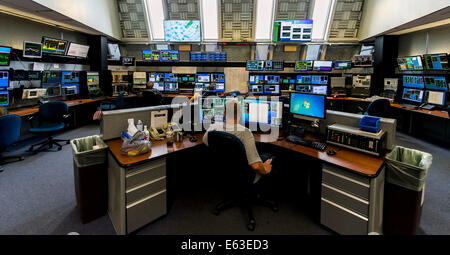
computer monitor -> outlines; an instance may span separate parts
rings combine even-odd
[[[249,84],[264,84],[265,82],[265,76],[263,75],[250,75],[249,78]]]
[[[258,94],[263,94],[264,92],[264,86],[262,85],[249,85],[249,93]]]
[[[267,71],[283,71],[284,69],[284,61],[274,60],[267,60],[266,62],[265,60],[265,65],[264,70]]]
[[[148,76],[148,81],[151,82],[164,82],[165,78],[165,74],[163,73],[149,73]]]
[[[42,52],[44,53],[60,55],[65,55],[68,43],[68,41],[67,40],[63,40],[47,37],[44,36],[42,39],[42,46],[43,44]]]
[[[0,66],[8,66],[10,65],[11,53],[11,47],[8,47],[0,46]]]
[[[164,81],[167,82],[178,82],[178,75],[175,73],[165,73],[164,76]]]
[[[152,61],[153,59],[153,55],[151,50],[142,50],[142,57],[143,61]]]
[[[422,60],[421,56],[413,56],[411,57],[403,57],[397,58],[397,60],[399,68],[400,71],[411,70],[423,70],[423,67]]]
[[[403,85],[404,87],[415,88],[424,89],[424,77],[422,76],[405,76],[407,75],[403,76]]]
[[[226,62],[227,60],[227,56],[225,52],[208,52],[208,55],[207,60],[211,62]]]
[[[160,53],[160,60],[163,61],[179,61],[179,51],[173,50],[175,51],[167,50],[161,50]]]
[[[280,76],[274,75],[266,75],[265,78],[266,83],[269,85],[279,85],[280,83]]]
[[[280,94],[280,85],[264,85],[264,93],[267,94]]]
[[[6,91],[0,91],[0,106],[9,106],[9,91],[5,90]]]
[[[160,61],[160,52],[158,51],[152,51],[152,55],[153,61]]]
[[[326,95],[318,95],[302,93],[293,92],[291,93],[290,108],[290,112],[293,114],[298,115],[309,118],[316,119],[325,119],[326,107]]]
[[[42,43],[38,43],[32,42],[24,41],[23,52],[23,57],[32,58],[41,58],[42,56]]]
[[[160,91],[164,91],[165,89],[165,87],[164,82],[154,82],[153,85],[153,89]]]
[[[434,76],[436,77],[430,76],[425,76],[424,79],[425,87],[426,89],[439,90],[444,90],[444,91],[448,90],[448,85],[444,76]]]
[[[69,46],[67,52],[67,56],[70,56],[82,58],[87,58],[90,46],[86,45],[79,44],[71,42],[70,41]]]
[[[442,53],[438,54],[427,54],[423,56],[423,60],[425,68],[429,70],[449,70],[449,64],[448,55],[445,53]]]
[[[264,71],[264,67],[265,61],[263,60],[248,60],[247,63],[246,70],[249,71]]]
[[[206,52],[190,52],[190,61],[193,62],[207,62],[208,60],[208,53]]]
[[[298,75],[296,80],[296,84],[311,84],[312,80],[311,81],[311,76],[309,75]]]
[[[313,20],[275,20],[273,28],[273,42],[309,42],[312,38]]]
[[[422,103],[424,91],[422,90],[410,88],[404,88],[402,96],[402,99],[405,100],[418,103]]]
[[[194,89],[195,92],[202,92],[204,89],[205,85],[209,86],[209,83],[196,83]]]
[[[426,90],[424,96],[424,102],[428,104],[431,104],[441,106],[445,106],[446,104],[445,97],[446,93],[441,91],[430,91]]]
[[[225,81],[225,74],[221,73],[212,73],[211,76],[211,82],[215,82],[224,83]]]
[[[210,74],[196,74],[196,82],[201,83],[209,83],[210,81]]]
[[[242,120],[244,124],[259,124],[275,126],[280,126],[282,122],[282,117],[283,103],[280,101],[274,101],[251,99],[244,99],[242,105]]]
[[[225,90],[225,83],[215,83],[215,91],[218,92],[224,92]]]
[[[27,74],[27,79],[30,80],[40,80],[40,72],[38,71],[28,71]]]
[[[313,65],[314,61],[310,60],[305,60],[303,61],[296,61],[295,66],[295,70],[296,72],[303,71],[312,71],[313,69]]]
[[[62,77],[61,82],[64,83],[78,83],[79,81],[79,72],[63,71],[62,73]]]
[[[61,82],[61,72],[55,71],[44,71],[42,75],[42,83],[45,84],[57,84]]]
[[[319,85],[297,85],[296,87],[296,91],[304,93],[318,94],[323,95],[327,95],[328,88],[327,86]]]
[[[328,83],[328,76],[311,76],[311,84],[316,85],[327,85]]]
[[[178,83],[174,82],[165,82],[164,85],[164,89],[165,87],[164,91],[167,92],[177,92],[178,90]]]
[[[200,113],[200,118],[202,122],[203,123],[207,123],[224,122],[224,117],[225,103],[227,99],[218,97],[207,97],[201,100],[205,100],[201,102]]]
[[[345,60],[343,61],[334,61],[334,69],[341,70],[347,69],[351,69],[352,67],[352,61],[350,60]]]
[[[313,68],[314,71],[330,71],[332,70],[333,62],[334,61],[314,61]]]
[[[14,70],[13,75],[11,80],[14,80],[19,81],[26,80],[27,78],[27,72],[23,70]]]

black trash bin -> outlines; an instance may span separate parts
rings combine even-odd
[[[73,153],[74,169],[74,178],[77,206],[79,210],[82,223],[85,224],[106,214],[107,210],[107,146],[99,136],[91,136],[87,137],[71,140],[71,144]]]
[[[384,235],[412,235],[416,234],[420,221],[422,208],[424,200],[425,182],[428,170],[432,163],[432,155],[427,153],[412,149],[397,146],[386,156],[386,178],[384,202],[383,231]]]

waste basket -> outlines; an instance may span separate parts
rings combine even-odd
[[[107,208],[107,146],[99,136],[91,136],[87,137],[71,140],[71,144],[72,148],[74,165],[74,178],[77,206],[79,210],[82,223],[85,224],[106,214]]]
[[[386,178],[384,202],[383,233],[387,235],[412,235],[416,234],[420,221],[425,189],[425,182],[428,170],[432,163],[432,155],[427,153],[412,149],[405,148],[397,145],[386,157]]]

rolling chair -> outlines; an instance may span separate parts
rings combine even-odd
[[[155,90],[151,89],[146,89],[148,90],[143,90],[142,93],[145,103],[146,106],[155,106],[162,105],[163,103],[163,98],[161,93]]]
[[[8,162],[12,159],[16,159],[14,160],[19,161],[25,160],[23,156],[15,156],[1,157],[1,153],[5,151],[7,147],[19,140],[21,127],[21,120],[20,116],[13,114],[9,114],[11,115],[6,115],[0,116],[0,172],[4,171],[1,164]]]
[[[262,205],[271,209],[274,211],[278,211],[277,205],[274,202],[262,199],[257,192],[255,184],[254,185],[255,172],[248,164],[245,148],[241,141],[235,136],[231,134],[219,131],[208,132],[208,147],[213,158],[217,157],[214,161],[221,162],[219,166],[221,173],[225,173],[227,179],[229,179],[232,184],[227,186],[227,193],[231,197],[217,204],[213,212],[217,216],[224,210],[232,207],[239,206],[247,210],[248,218],[247,228],[251,231],[255,230],[256,221],[253,214],[252,205],[257,204]],[[224,161],[221,157],[225,155],[233,160]]]
[[[55,139],[51,136],[59,131],[64,129],[66,125],[65,120],[70,116],[68,113],[68,106],[65,102],[59,101],[53,101],[55,102],[50,102],[40,105],[38,114],[39,118],[39,126],[30,128],[29,132],[38,135],[45,135],[49,138],[43,142],[30,146],[28,152],[36,153],[45,150],[47,146],[50,150],[54,146],[58,147],[58,151],[62,150],[62,145],[57,142],[64,142],[69,145],[70,140]],[[37,150],[33,150],[35,146],[40,146]],[[29,119],[32,120],[33,116]]]
[[[124,108],[124,96],[125,92],[123,91],[121,91],[114,102],[111,100],[107,101],[103,101],[100,106],[103,111],[120,109]]]
[[[358,108],[362,111],[358,114],[360,114],[379,117],[390,118],[392,113],[391,112],[391,108],[390,101],[387,99],[377,99],[373,101],[369,104],[369,105],[366,112],[362,113],[363,111],[364,110],[360,107]]]

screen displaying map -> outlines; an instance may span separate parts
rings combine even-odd
[[[200,33],[200,20],[165,20],[164,23],[165,37],[165,41],[170,42],[201,42]]]

